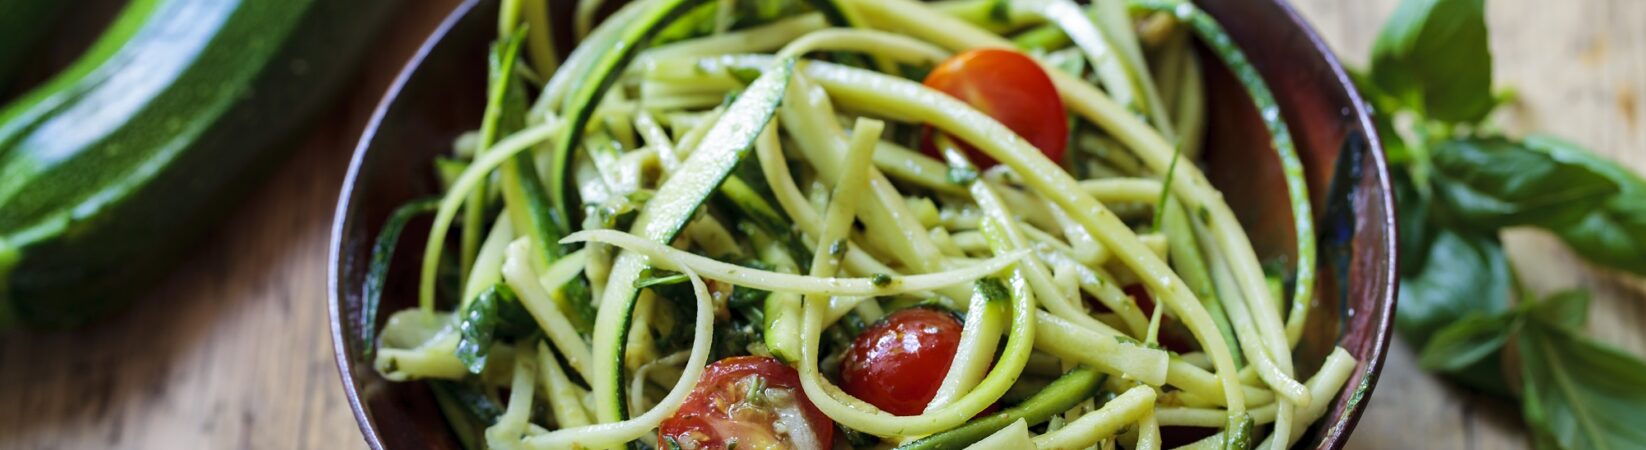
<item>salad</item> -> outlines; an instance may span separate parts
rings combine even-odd
[[[1302,169],[1269,90],[1215,21],[1188,3],[1168,0],[946,0],[640,0],[621,5],[577,1],[571,30],[553,29],[543,0],[504,0],[485,100],[485,115],[434,167],[446,187],[442,196],[407,204],[383,227],[367,288],[367,319],[372,320],[400,230],[414,215],[434,213],[420,268],[418,307],[392,313],[372,343],[376,371],[389,380],[426,382],[459,439],[470,448],[832,449],[837,448],[1287,448],[1324,414],[1357,362],[1340,347],[1306,375],[1292,359],[1314,297],[1314,231]],[[1260,262],[1245,231],[1197,165],[1204,129],[1203,64],[1228,65],[1263,113],[1286,178],[1299,243],[1292,265]],[[559,56],[554,36],[577,36],[575,51]],[[1200,60],[1197,38],[1217,60]]]

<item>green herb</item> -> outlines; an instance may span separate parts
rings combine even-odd
[[[1255,421],[1248,412],[1240,414],[1229,414],[1226,429],[1234,431],[1224,434],[1223,450],[1243,450],[1251,448],[1255,425]]]
[[[893,282],[893,278],[889,275],[884,273],[874,273],[870,279],[872,284],[879,287],[884,287],[889,285]]]
[[[1384,28],[1374,47],[1372,70],[1353,77],[1376,111],[1375,122],[1393,166],[1402,262],[1396,323],[1403,338],[1420,349],[1419,365],[1475,389],[1505,397],[1518,396],[1535,445],[1543,449],[1646,448],[1646,417],[1637,406],[1646,403],[1646,360],[1585,339],[1580,333],[1588,313],[1589,297],[1581,291],[1567,291],[1537,301],[1518,291],[1497,234],[1505,227],[1532,226],[1554,232],[1589,261],[1646,276],[1646,180],[1569,142],[1540,135],[1518,140],[1483,132],[1479,123],[1495,108],[1483,0],[1405,0]]]
[[[1484,0],[1404,0],[1383,28],[1373,46],[1371,80],[1384,92],[1403,106],[1434,120],[1470,124],[1483,119],[1495,105],[1490,91],[1492,85],[1491,56],[1487,43]]]
[[[1548,153],[1534,151],[1502,137],[1450,139],[1438,143],[1433,149],[1432,160],[1436,178],[1433,191],[1446,205],[1456,223],[1485,229],[1522,225],[1537,225],[1556,228],[1571,225],[1618,193],[1617,184],[1583,166],[1555,159]]]
[[[643,270],[641,276],[634,283],[634,287],[638,289],[683,283],[689,281],[689,277],[683,274],[677,272],[653,268],[648,268]]]
[[[1610,180],[1618,186],[1619,192],[1575,223],[1554,230],[1572,249],[1594,262],[1641,275],[1646,275],[1646,180],[1611,161],[1600,158],[1569,142],[1549,136],[1535,135],[1526,138],[1523,144],[1530,150],[1548,154],[1551,159],[1584,167]]]
[[[1424,345],[1439,328],[1473,314],[1494,314],[1509,310],[1512,281],[1500,242],[1492,235],[1445,229],[1433,230],[1434,238],[1423,258],[1425,262],[1411,275],[1402,276],[1396,324],[1403,336],[1418,346]]]
[[[1646,401],[1646,362],[1614,348],[1586,339],[1570,328],[1536,318],[1527,321],[1519,336],[1524,416],[1540,449],[1609,449],[1646,448],[1646,429],[1639,426],[1646,421],[1646,413],[1640,408]]]

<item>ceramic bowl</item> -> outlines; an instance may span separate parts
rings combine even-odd
[[[1344,347],[1360,361],[1341,394],[1330,400],[1330,409],[1297,444],[1298,448],[1341,449],[1364,408],[1377,378],[1389,342],[1396,292],[1396,231],[1389,175],[1368,111],[1334,56],[1297,13],[1281,0],[1201,0],[1199,6],[1219,20],[1271,86],[1302,155],[1317,215],[1321,250],[1319,292],[1307,332],[1295,356],[1301,374],[1311,374],[1334,345]],[[379,327],[390,312],[414,306],[419,237],[426,236],[426,220],[409,226],[393,264],[377,323],[363,323],[361,311],[362,288],[373,240],[390,212],[405,201],[438,193],[431,165],[434,156],[448,151],[453,138],[480,123],[487,49],[496,32],[496,1],[475,0],[462,4],[426,42],[385,95],[357,146],[336,212],[329,270],[332,327],[336,358],[347,397],[367,443],[374,449],[459,448],[428,391],[422,383],[391,383],[381,378],[362,354],[362,329]],[[1208,123],[1206,162],[1209,177],[1224,193],[1264,260],[1290,257],[1295,236],[1279,167],[1257,110],[1221,64],[1207,63]],[[569,18],[570,1],[552,3],[552,17]]]

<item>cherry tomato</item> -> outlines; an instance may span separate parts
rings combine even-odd
[[[1068,137],[1068,125],[1063,104],[1050,78],[1033,59],[1017,51],[1002,49],[977,49],[958,54],[937,65],[923,81],[924,85],[942,91],[967,103],[997,120],[1040,150],[1052,162],[1062,162]],[[957,143],[978,168],[988,168],[998,162],[964,141]],[[933,129],[927,127],[922,150],[928,155],[942,159],[932,139]]]
[[[683,448],[704,449],[790,449],[833,448],[833,423],[806,398],[795,369],[773,358],[756,356],[739,356],[722,359],[709,365],[692,392],[673,416],[659,426],[659,441],[672,440]]]
[[[842,361],[841,374],[844,391],[891,414],[908,416],[920,414],[934,397],[956,354],[963,326],[960,321],[948,313],[926,308],[910,308],[892,313],[857,336]]]

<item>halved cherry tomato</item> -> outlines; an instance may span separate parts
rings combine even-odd
[[[1035,61],[1020,52],[1004,49],[979,49],[960,53],[939,64],[923,81],[924,85],[942,91],[967,103],[997,120],[1040,150],[1053,162],[1062,162],[1068,137],[1068,126],[1062,102],[1050,78]],[[976,166],[986,169],[997,162],[966,142],[957,142]],[[927,127],[922,150],[928,155],[942,159],[932,139],[933,130]]]
[[[948,313],[926,308],[911,308],[892,313],[857,336],[842,361],[841,374],[844,391],[891,414],[906,416],[920,414],[934,397],[956,354],[963,326],[960,321]]]
[[[833,448],[833,422],[806,398],[795,369],[773,358],[756,356],[739,356],[722,359],[709,365],[697,385],[678,411],[659,426],[659,441],[672,440],[682,448],[703,449],[792,449]]]

